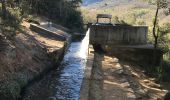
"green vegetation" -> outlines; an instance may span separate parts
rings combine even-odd
[[[153,24],[153,28],[152,32],[154,39],[154,47],[156,50],[158,45],[159,33],[164,34],[162,33],[161,33],[159,27],[158,18],[159,10],[164,8],[164,9],[168,7],[167,0],[157,0],[156,7],[156,12],[154,18]],[[155,53],[154,55],[156,55]],[[153,58],[155,58],[154,56]]]
[[[156,12],[154,17],[153,26],[152,34],[153,34],[154,41],[153,45],[154,44],[153,60],[153,66],[156,62],[156,50],[162,46],[163,49],[164,47],[164,51],[168,51],[166,52],[170,51],[170,48],[168,46],[169,42],[169,38],[164,38],[166,37],[165,36],[167,37],[167,34],[170,33],[170,30],[169,23],[164,24],[164,26],[159,26],[159,21],[158,19],[159,15],[158,17],[159,12],[161,9],[165,9],[169,8],[168,5],[168,4],[167,0],[157,0],[156,5]],[[154,69],[156,69],[156,72],[155,70],[158,80],[161,81],[164,74],[164,71],[166,66],[162,66],[164,65],[162,63],[161,65],[155,68],[155,67],[154,65]],[[165,62],[164,60],[161,62]]]
[[[0,7],[0,15],[1,27],[2,33],[8,37],[11,37],[15,35],[15,31],[19,29],[20,27],[20,23],[21,23],[23,18],[29,18],[30,15],[42,16],[49,19],[49,21],[56,22],[54,23],[60,24],[73,30],[74,31],[78,32],[82,32],[83,30],[83,23],[81,15],[81,13],[79,10],[79,5],[81,2],[81,0],[68,1],[62,0],[58,0],[56,1],[52,0],[46,1],[48,0],[41,0],[43,1],[37,0],[1,0]],[[32,22],[35,22],[33,19]]]

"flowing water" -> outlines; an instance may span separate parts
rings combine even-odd
[[[52,72],[48,75],[36,85],[31,89],[28,91],[32,93],[30,94],[23,100],[78,100],[78,99],[80,92],[81,85],[83,78],[84,73],[84,69],[86,65],[86,60],[88,51],[89,37],[89,30],[86,34],[85,38],[80,42],[72,42],[62,62],[61,61],[61,65],[59,68]],[[37,88],[38,86],[38,90]]]
[[[56,90],[55,95],[57,99],[66,99],[77,100],[79,95],[81,85],[83,77],[85,65],[86,65],[86,60],[88,49],[88,45],[89,41],[88,36],[89,38],[88,33],[85,38],[81,41],[83,42],[75,42],[71,43],[71,45],[66,55],[65,56],[61,66],[65,68],[62,70],[61,71],[60,77],[58,79],[58,84],[56,84]]]

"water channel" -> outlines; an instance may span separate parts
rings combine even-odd
[[[84,73],[84,69],[86,65],[86,61],[87,57],[89,40],[89,32],[87,32],[85,37],[84,38],[81,42],[72,42],[68,50],[65,55],[63,60],[61,63],[60,67],[56,69],[49,74],[43,79],[35,85],[29,89],[28,90],[28,96],[27,94],[24,98],[24,100],[78,100],[78,99],[80,92],[81,85],[83,78]]]

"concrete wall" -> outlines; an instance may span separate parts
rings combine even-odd
[[[30,28],[31,30],[40,34],[45,37],[48,36],[46,37],[50,36],[55,39],[62,41],[66,41],[67,37],[64,35],[58,34],[55,32],[53,32],[42,27],[34,24],[30,24]]]
[[[119,25],[115,26],[111,25],[92,25],[90,28],[90,43],[93,44],[95,43],[100,44],[112,44],[110,45],[117,44],[128,44],[133,45],[142,44],[146,44],[147,40],[148,27],[146,26],[135,26]]]

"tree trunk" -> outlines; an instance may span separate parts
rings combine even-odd
[[[158,34],[156,34],[156,30],[157,20],[159,10],[158,6],[157,8],[154,21],[153,32],[154,40],[155,38],[155,41],[158,36]],[[156,47],[156,46],[155,45],[155,47]]]
[[[154,46],[153,59],[153,65],[156,65],[157,61],[156,63],[157,55],[156,57],[157,53],[156,55],[157,51],[156,53],[157,50],[158,40],[158,33],[156,33],[157,17],[158,17],[159,8],[157,7],[155,16],[153,30],[154,42]]]
[[[158,41],[158,37],[155,37],[154,44],[154,49],[157,49]]]

